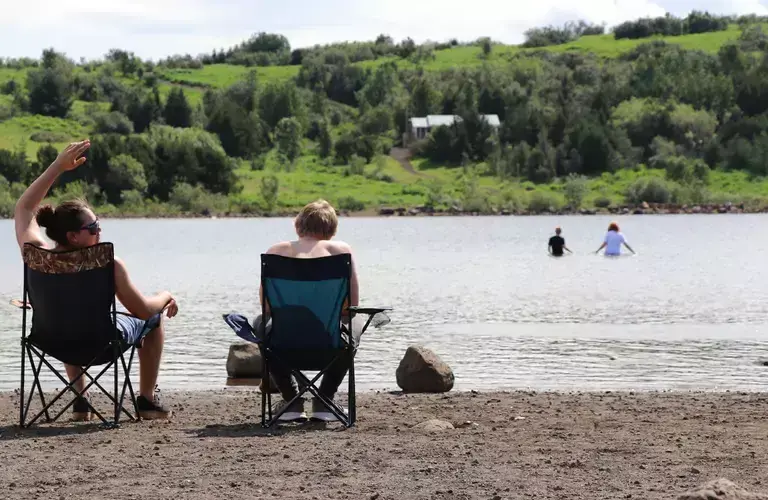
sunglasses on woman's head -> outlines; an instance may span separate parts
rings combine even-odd
[[[99,234],[101,230],[100,227],[100,223],[98,218],[97,217],[94,221],[88,224],[81,227],[80,230],[87,230],[91,235],[95,235]]]

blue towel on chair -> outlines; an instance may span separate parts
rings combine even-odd
[[[232,313],[230,314],[224,314],[223,317],[224,321],[233,329],[237,336],[249,342],[260,344],[261,340],[256,335],[254,330],[247,318],[240,314]]]

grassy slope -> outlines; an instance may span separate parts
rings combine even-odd
[[[380,172],[392,178],[392,182],[377,181],[367,176],[345,175],[345,166],[327,166],[314,155],[309,154],[300,158],[290,172],[280,168],[271,158],[265,171],[252,171],[246,163],[237,171],[244,188],[237,201],[260,204],[260,179],[269,172],[277,175],[280,182],[279,204],[284,207],[299,207],[309,199],[323,197],[336,204],[343,197],[350,196],[370,207],[382,206],[405,207],[423,204],[429,188],[437,185],[448,200],[459,199],[463,176],[462,169],[436,168],[421,160],[413,161],[418,174],[411,174],[390,158]],[[219,64],[196,70],[164,70],[159,73],[161,94],[165,97],[173,86],[182,86],[191,104],[200,103],[205,88],[223,88],[240,80],[255,70],[258,80],[264,82],[288,80],[298,74],[298,66],[256,68]],[[0,148],[13,149],[25,138],[27,153],[33,156],[40,145],[28,139],[36,131],[63,132],[73,140],[88,132],[76,119],[89,113],[88,103],[76,101],[71,112],[71,119],[62,120],[39,117],[16,117],[0,123]],[[435,52],[435,59],[424,63],[426,70],[440,71],[458,67],[473,67],[484,63],[503,64],[510,55],[526,50],[516,46],[496,45],[488,59],[482,58],[481,47],[459,47]],[[497,207],[512,204],[526,204],[532,193],[538,191],[550,193],[562,201],[562,183],[538,186],[531,183],[501,182],[490,176],[480,176],[477,180],[479,190]],[[746,174],[715,172],[712,177],[711,189],[717,198],[768,198],[768,181],[751,181]],[[574,42],[541,50],[593,53],[600,57],[615,57],[649,40],[614,40],[612,35],[585,36]],[[641,172],[625,171],[590,179],[586,205],[591,206],[598,197],[607,196],[615,203],[620,203],[627,187],[640,176],[664,174],[658,171],[645,170]],[[727,31],[677,37],[657,37],[663,40],[681,45],[685,48],[716,52],[723,43],[737,38],[740,32],[736,26]],[[25,70],[0,69],[0,85],[11,78],[23,83]],[[392,58],[359,63],[372,69]],[[376,169],[372,164],[365,168],[368,175]],[[399,60],[401,66],[415,66],[411,62]],[[9,101],[8,96],[0,96],[0,105]]]
[[[600,57],[615,57],[643,43],[653,40],[663,40],[670,43],[678,44],[687,49],[696,49],[715,54],[724,43],[737,39],[741,31],[737,26],[731,26],[728,31],[671,37],[657,37],[635,40],[615,40],[611,34],[603,35],[585,36],[571,43],[539,49],[524,49],[518,46],[496,45],[488,59],[482,58],[482,49],[477,46],[462,46],[435,52],[435,59],[423,63],[424,68],[431,71],[443,71],[458,67],[470,67],[482,65],[486,61],[492,63],[504,63],[510,55],[522,52],[530,52],[536,50],[543,50],[555,52],[571,52],[593,53]],[[297,76],[300,66],[291,66],[251,68],[226,64],[216,64],[197,70],[166,70],[161,73],[162,78],[173,83],[195,86],[225,87],[243,78],[251,71],[256,71],[259,81],[281,81]],[[415,63],[392,57],[358,63],[362,67],[374,68],[388,61],[397,61],[403,67],[416,67]]]

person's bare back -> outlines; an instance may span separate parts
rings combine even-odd
[[[266,253],[273,254],[294,258],[316,258],[342,254],[347,253],[352,253],[351,247],[345,242],[339,241],[308,239],[301,238],[294,241],[287,241],[279,243],[271,247]]]

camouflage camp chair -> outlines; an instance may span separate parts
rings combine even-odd
[[[91,405],[90,409],[107,427],[117,427],[122,412],[132,420],[138,419],[136,399],[130,379],[130,372],[135,352],[142,339],[131,345],[127,345],[116,326],[118,313],[116,309],[114,270],[114,252],[112,243],[101,243],[87,248],[64,252],[54,252],[27,243],[23,249],[24,277],[22,333],[22,342],[20,426],[25,427],[32,426],[43,414],[48,422],[55,421],[74,404],[79,395],[74,386],[81,376],[89,379],[86,390],[96,385],[114,404],[114,419],[110,422]],[[47,401],[39,382],[43,364],[66,386],[51,399]],[[67,364],[84,367],[84,371],[71,383],[48,361],[48,356]],[[52,418],[51,406],[69,392],[76,397]],[[98,381],[112,367],[114,368],[114,384],[110,393]],[[28,421],[28,415],[35,392],[39,395],[42,409]],[[25,396],[27,365],[31,368],[33,378],[29,395]],[[122,405],[128,389],[133,405],[133,414]],[[94,378],[87,371],[99,365],[105,365]],[[31,329],[27,336],[27,312],[31,311]],[[119,366],[123,373],[122,392],[118,385]],[[128,363],[123,354],[130,350]]]

